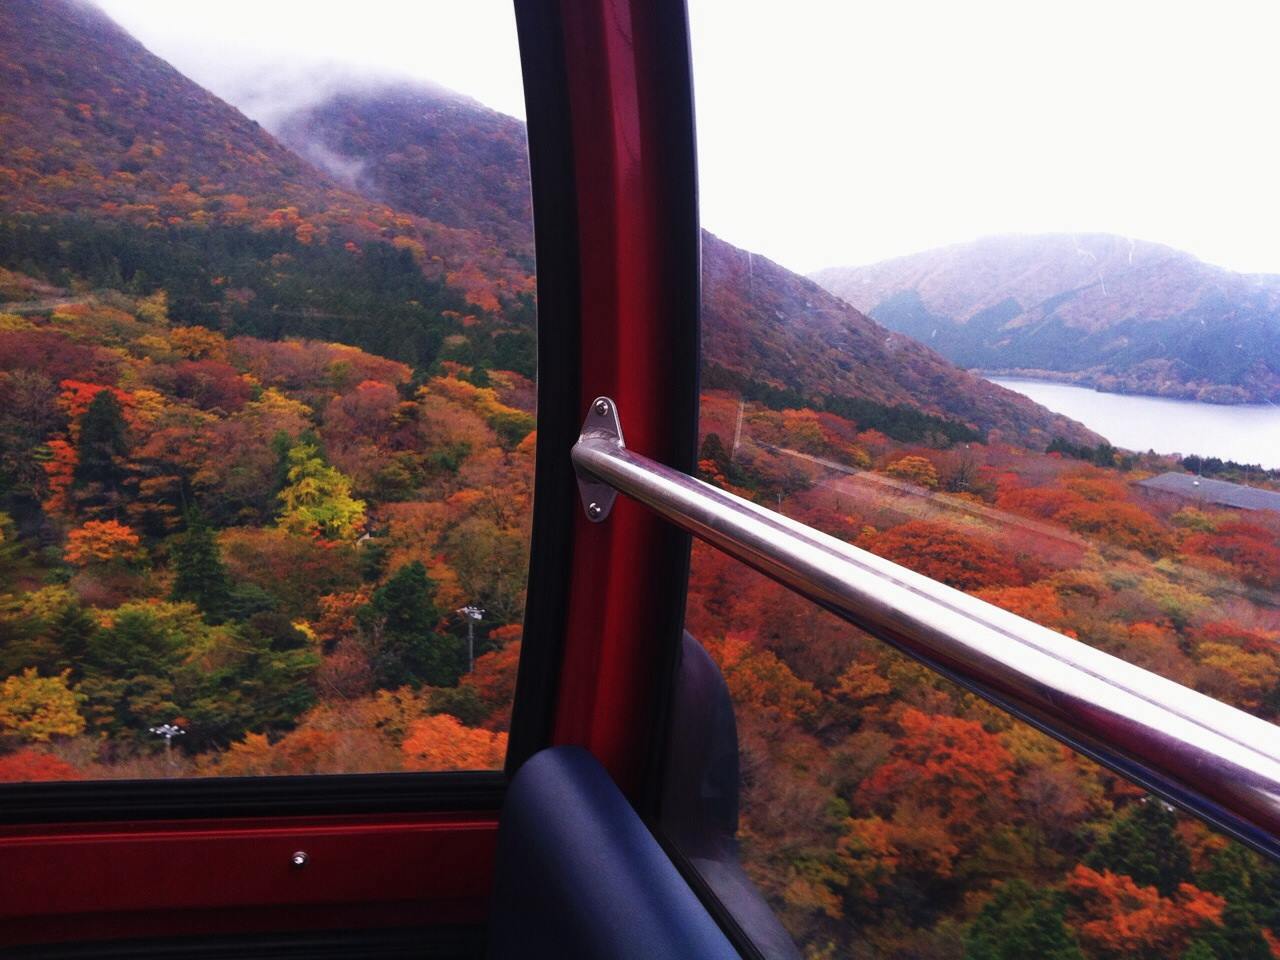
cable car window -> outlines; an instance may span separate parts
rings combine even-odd
[[[699,468],[701,478],[911,569],[1273,722],[1280,710],[1280,430],[1276,325],[1280,320],[1280,262],[1273,243],[1275,129],[1257,124],[1277,79],[1263,10],[986,4],[744,4],[690,0],[703,225],[703,354]],[[695,542],[686,627],[722,674],[737,716],[739,801],[722,807],[726,725],[704,707],[696,734],[677,689],[670,764],[686,773],[691,740],[706,763],[697,804],[669,782],[664,830],[748,934],[763,929],[729,863],[734,850],[805,956],[952,957],[1270,956],[1277,946],[1276,867],[702,543]]]
[[[534,250],[518,54],[510,4],[451,10],[447,28],[400,5],[230,4],[213,17],[198,4],[14,2],[0,9],[0,593],[0,781],[121,779],[496,769],[503,765],[521,631],[532,494],[535,362]]]

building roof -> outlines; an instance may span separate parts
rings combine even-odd
[[[1170,493],[1211,504],[1249,510],[1271,510],[1280,512],[1280,492],[1256,488],[1230,482],[1200,477],[1185,473],[1170,472],[1139,482],[1138,486],[1153,490]]]

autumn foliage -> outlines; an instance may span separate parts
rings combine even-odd
[[[1161,896],[1154,887],[1139,886],[1129,877],[1077,865],[1067,880],[1066,889],[1076,904],[1077,928],[1084,944],[1098,957],[1148,958],[1152,960],[1179,955],[1196,932],[1202,927],[1221,924],[1225,902],[1223,898],[1185,883],[1169,898]]]
[[[1027,575],[1017,558],[996,544],[946,525],[925,521],[910,521],[887,531],[873,535],[864,543],[872,552],[908,567],[926,576],[962,590],[978,590],[986,588],[1020,586],[1027,582]]]

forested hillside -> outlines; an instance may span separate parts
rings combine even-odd
[[[140,46],[88,3],[18,1],[0,6],[0,308],[0,750],[0,780],[495,767],[501,764],[522,618],[533,445],[534,316],[532,262],[511,257],[478,232],[395,209],[343,187]],[[471,672],[459,605],[484,608]],[[169,751],[149,729],[173,723],[184,731]]]
[[[793,389],[809,405],[839,410],[841,400],[864,400],[892,407],[906,407],[976,428],[980,435],[993,432],[1033,449],[1043,449],[1056,435],[1091,445],[1101,439],[1081,425],[1030,402],[1026,398],[959,369],[916,340],[885,329],[816,284],[769,261],[704,232],[703,253],[703,350],[709,383],[721,369],[768,384]]]
[[[307,340],[271,341],[169,323],[164,296],[71,295],[4,272],[5,313],[0,313],[0,573],[9,593],[0,605],[0,675],[5,676],[0,735],[18,749],[0,758],[2,779],[459,768],[500,765],[519,642],[533,442],[530,383],[519,375],[443,364],[435,375],[415,378],[409,366],[344,345]],[[466,602],[483,602],[486,612],[475,673],[468,673],[462,624],[448,612]],[[163,720],[183,727],[182,751],[158,755],[149,728]]]
[[[45,269],[48,247],[73,246],[71,270],[86,279],[148,293],[166,284],[179,322],[207,322],[212,312],[273,314],[244,332],[315,334],[305,320],[340,321],[346,340],[358,342],[370,314],[341,311],[328,289],[308,290],[316,278],[360,272],[362,256],[376,259],[361,287],[373,287],[382,262],[419,273],[419,289],[394,304],[401,311],[406,299],[426,304],[412,324],[422,326],[457,301],[497,320],[513,303],[511,323],[527,326],[533,287],[531,261],[496,251],[489,236],[393,208],[345,188],[280,144],[259,126],[155,57],[90,4],[73,0],[13,0],[0,7],[0,121],[0,211],[19,216],[24,245],[46,240],[29,264]],[[20,268],[23,247],[0,264]],[[164,266],[171,257],[179,278]]]
[[[524,124],[450,91],[406,82],[353,80],[331,96],[281,115],[274,126],[283,142],[346,185],[389,205],[452,227],[471,230],[500,243],[505,253],[532,264],[533,245],[531,200]]]
[[[721,666],[736,704],[743,779],[742,845],[746,866],[810,957],[1093,960],[1173,957],[1265,960],[1280,955],[1280,870],[1160,802],[707,546],[695,543],[687,624]],[[899,442],[826,412],[744,403],[737,393],[711,391],[704,396],[700,471],[705,478],[897,563],[1275,722],[1280,708],[1280,513],[1219,511],[1146,499],[1133,481],[1178,465],[1167,458],[1124,456],[1105,448],[1047,456],[1004,443],[961,443],[948,448]]]

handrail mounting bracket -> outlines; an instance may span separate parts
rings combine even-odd
[[[602,441],[621,448],[625,447],[621,425],[616,405],[612,399],[604,396],[595,399],[588,408],[578,442],[591,441]],[[590,522],[601,523],[607,519],[617,498],[617,492],[613,487],[580,468],[576,468],[578,486],[584,511]]]

